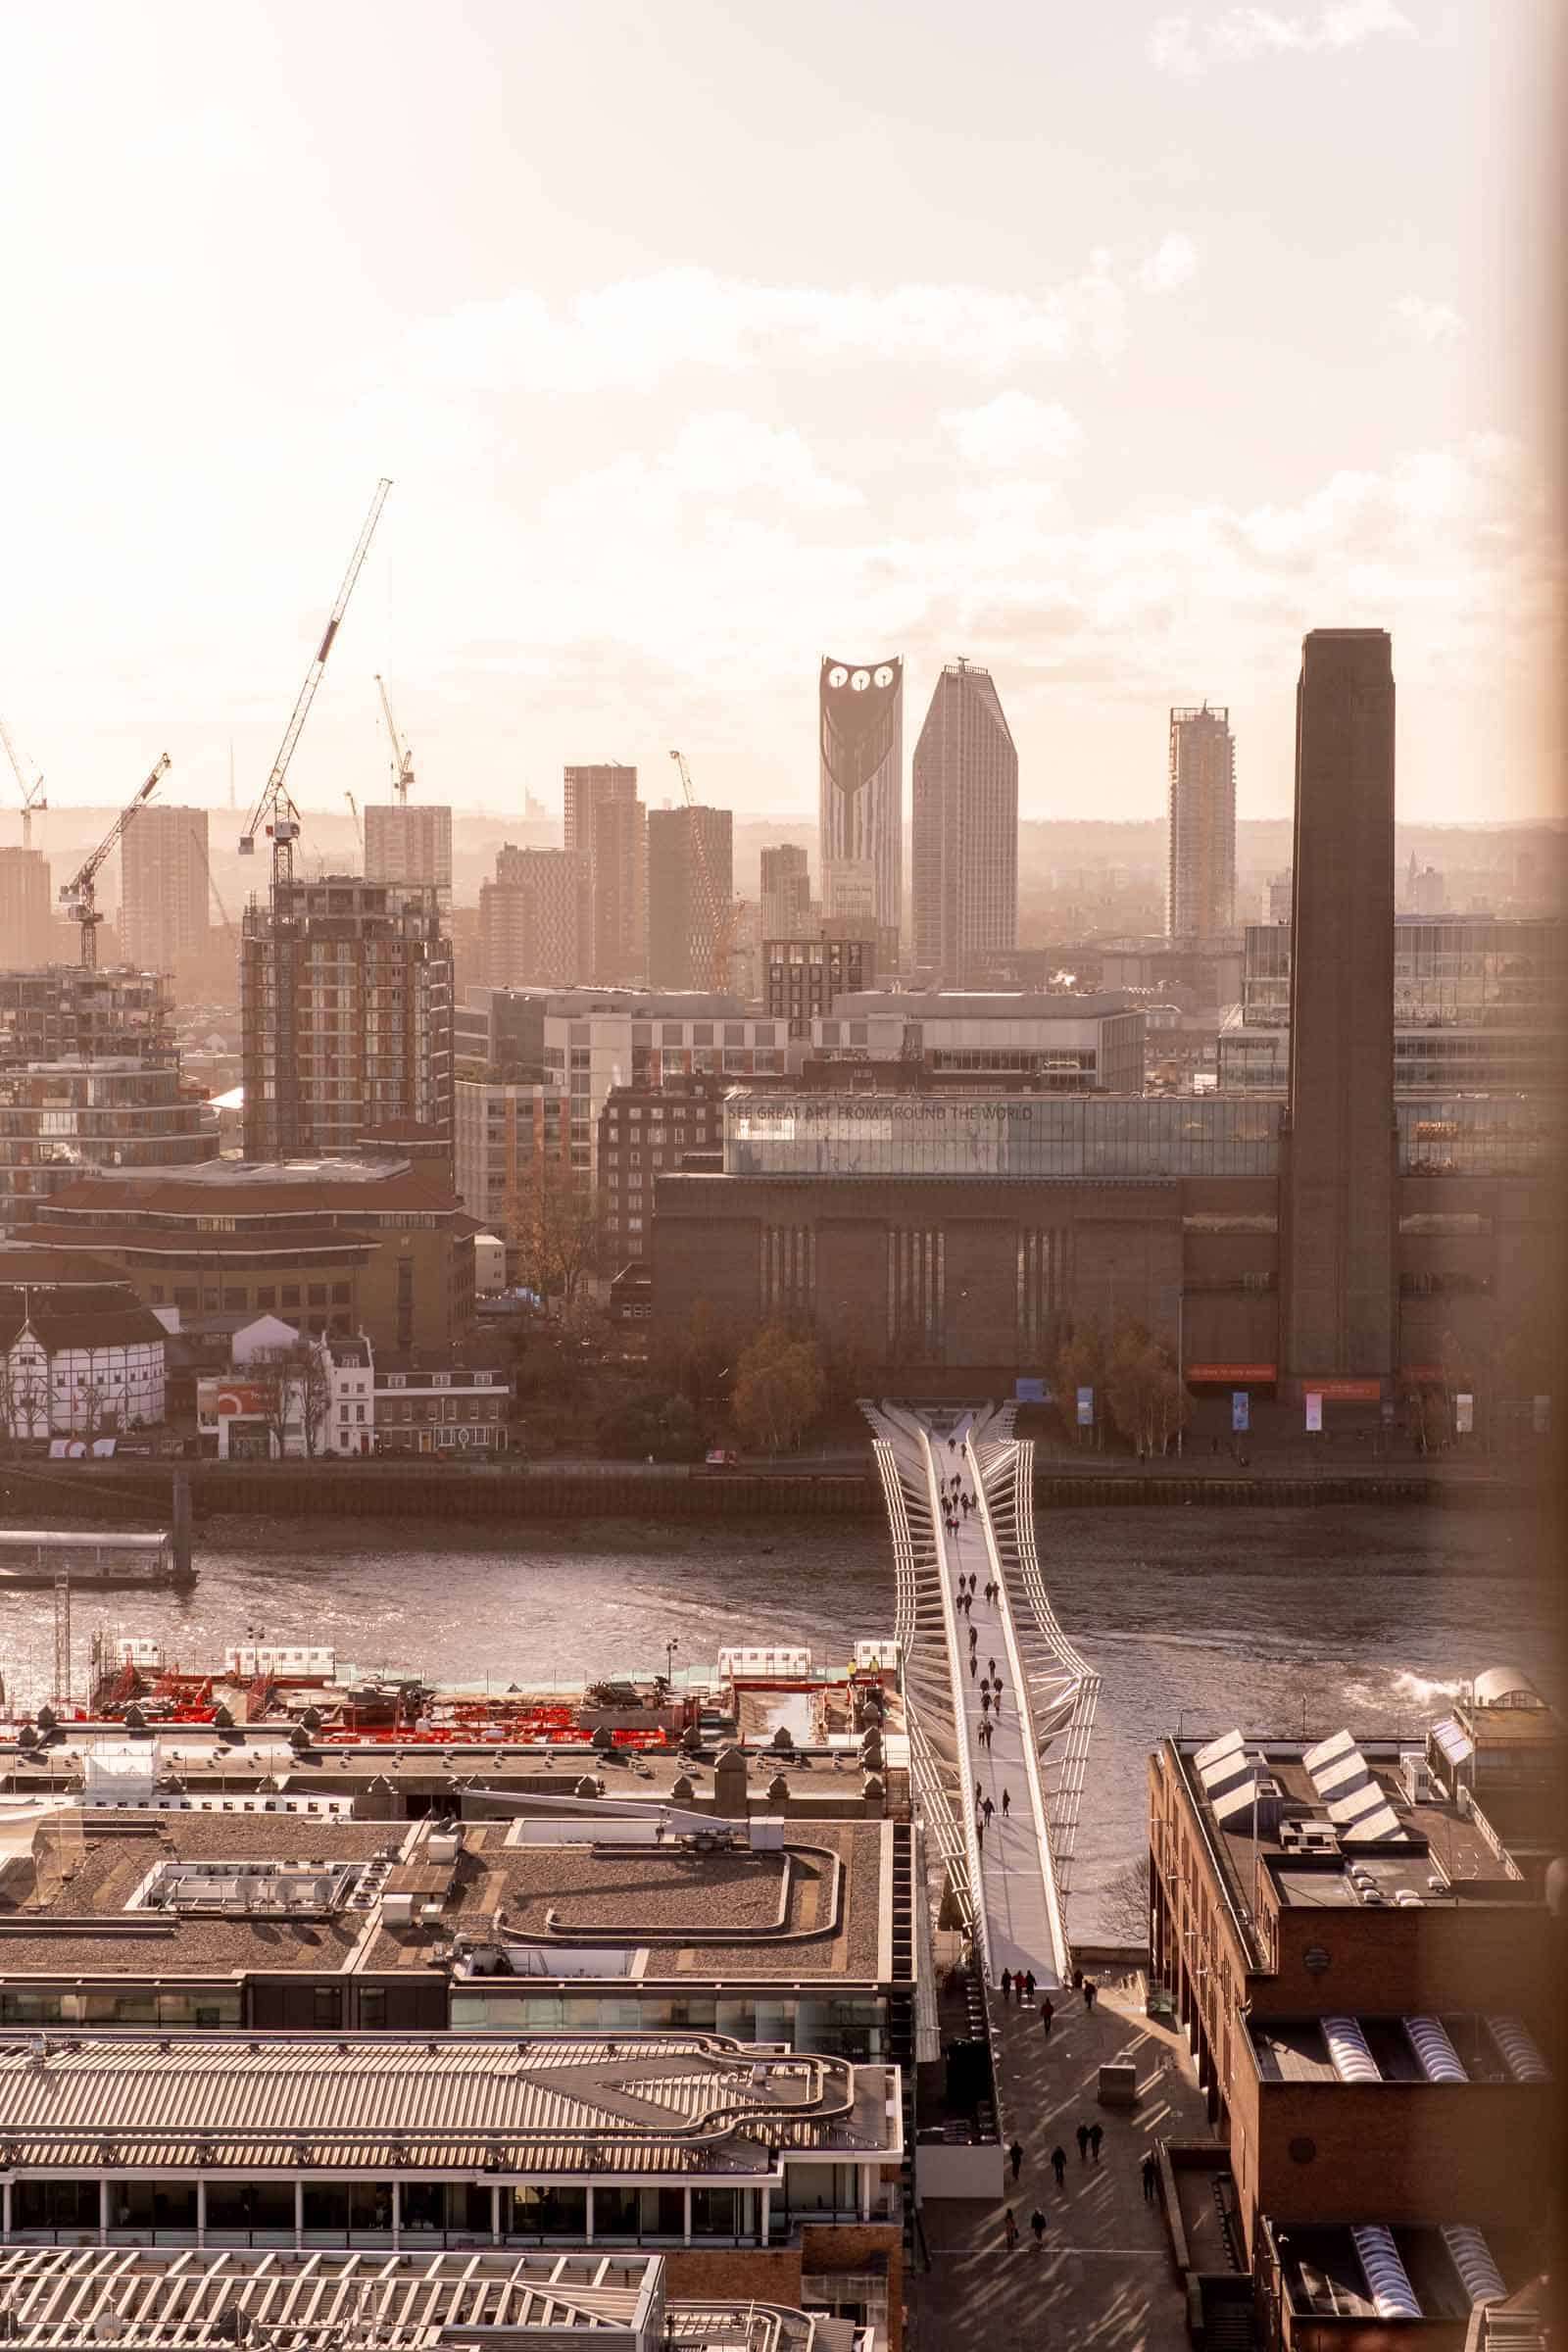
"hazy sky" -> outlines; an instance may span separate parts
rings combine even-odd
[[[679,742],[702,793],[746,810],[815,810],[817,656],[906,656],[909,751],[939,663],[961,654],[992,667],[1020,748],[1024,816],[1160,814],[1168,704],[1204,698],[1232,706],[1243,813],[1287,810],[1298,640],[1314,623],[1390,626],[1400,697],[1400,815],[1461,819],[1538,813],[1554,804],[1545,682],[1556,588],[1547,480],[1559,429],[1546,380],[1552,0],[898,1],[662,0],[643,8],[516,0],[56,5],[3,13],[0,708],[57,802],[125,797],[167,744],[167,799],[223,800],[232,735],[242,805],[262,781],[378,473],[397,483],[293,772],[303,802],[380,794],[386,768],[371,673],[386,670],[428,796],[519,810],[525,787],[559,809],[564,760],[631,759],[660,801]]]

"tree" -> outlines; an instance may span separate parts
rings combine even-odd
[[[1118,1324],[1106,1380],[1107,1400],[1119,1430],[1140,1454],[1163,1453],[1192,1411],[1192,1400],[1176,1372],[1170,1349],[1153,1341],[1145,1324],[1126,1316]]]
[[[1099,1446],[1102,1441],[1104,1402],[1102,1394],[1105,1366],[1104,1343],[1098,1320],[1092,1318],[1076,1328],[1058,1348],[1054,1373],[1057,1408],[1073,1444]],[[1081,1387],[1095,1390],[1095,1421],[1087,1431],[1078,1425],[1076,1413],[1076,1394]]]
[[[271,1455],[282,1458],[288,1454],[290,1431],[299,1429],[304,1455],[314,1458],[324,1443],[332,1393],[330,1364],[318,1342],[302,1337],[289,1345],[257,1350],[246,1367],[247,1380],[259,1391]]]
[[[772,1322],[760,1333],[740,1358],[731,1395],[731,1412],[740,1435],[754,1447],[775,1453],[796,1447],[802,1434],[822,1409],[827,1387],[814,1339],[790,1333],[785,1326]]]
[[[1104,1939],[1114,1944],[1147,1947],[1150,1934],[1151,1870],[1147,1851],[1130,1859],[1107,1880],[1101,1899],[1101,1925]]]
[[[697,1418],[704,1426],[723,1404],[740,1350],[734,1333],[724,1324],[707,1299],[699,1297],[693,1304],[685,1329],[660,1348],[658,1369],[662,1380],[685,1396]]]
[[[572,1320],[597,1258],[600,1224],[597,1201],[585,1175],[581,1180],[561,1157],[539,1152],[532,1156],[507,1200],[506,1215],[520,1281],[544,1301],[559,1300],[563,1316]]]

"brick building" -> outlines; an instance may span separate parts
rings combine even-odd
[[[840,996],[869,989],[875,984],[875,941],[824,936],[816,939],[787,936],[767,938],[762,949],[762,998],[767,1013],[786,1022],[791,1039],[810,1036],[813,1018],[831,1013]]]
[[[1467,2318],[1449,2231],[1480,2232],[1482,2253],[1510,2288],[1540,2269],[1551,2189],[1550,2081],[1562,2062],[1563,1926],[1544,1901],[1564,1746],[1563,1725],[1522,1675],[1496,1670],[1478,1677],[1449,1715],[1411,1740],[1229,1734],[1167,1738],[1150,1763],[1151,1975],[1168,1988],[1228,2155],[1240,2254],[1291,2341],[1293,2318]],[[1415,2309],[1382,2310],[1370,2263]]]
[[[724,1098],[730,1082],[714,1075],[672,1076],[661,1085],[612,1087],[599,1118],[598,1162],[602,1221],[602,1262],[612,1273],[651,1253],[655,1184],[662,1173],[680,1168],[688,1154],[715,1155],[721,1149]]]

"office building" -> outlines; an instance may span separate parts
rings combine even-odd
[[[682,805],[648,812],[648,974],[650,986],[660,990],[711,990],[722,986],[725,974],[718,969],[720,938],[730,925],[733,897],[732,811],[710,807]]]
[[[153,971],[56,962],[33,968],[0,970],[0,1067],[14,1067],[33,1062],[111,1057],[159,1062],[174,1057],[172,994],[167,975]]]
[[[956,1091],[1137,1094],[1142,1088],[1146,1015],[1129,998],[1118,994],[1040,995],[945,991],[922,994],[873,991],[843,995],[828,1013],[813,1017],[809,1030],[811,1062],[868,1065],[868,1076],[891,1067]]]
[[[127,963],[155,971],[172,972],[179,958],[204,950],[210,929],[209,816],[205,808],[157,804],[142,808],[120,841],[122,952]]]
[[[785,1022],[792,1040],[811,1036],[813,1021],[832,1012],[840,997],[873,988],[876,976],[875,948],[873,940],[833,937],[811,939],[787,936],[768,940],[763,951],[763,1004],[769,1016]]]
[[[148,1306],[178,1309],[181,1330],[233,1332],[263,1313],[278,1315],[311,1337],[367,1335],[377,1352],[443,1364],[466,1343],[473,1312],[473,1236],[477,1228],[435,1170],[405,1160],[341,1158],[261,1165],[225,1159],[170,1171],[118,1169],[74,1180],[48,1198],[20,1239],[82,1250],[114,1266]]]
[[[1393,951],[1395,928],[1395,693],[1390,636],[1379,629],[1316,630],[1304,639],[1298,699],[1293,923],[1293,982],[1287,1151],[1281,1200],[1281,1364],[1292,1391],[1329,1379],[1387,1382],[1395,1371],[1395,1250],[1396,1155],[1393,1086]]]
[[[870,909],[876,921],[882,968],[897,968],[903,918],[903,659],[896,658],[857,664],[826,656],[819,671],[819,845],[822,912],[863,918],[865,872],[870,869]]]
[[[479,902],[480,962],[483,983],[498,988],[537,985],[569,986],[581,980],[591,950],[592,907],[587,858],[578,852],[523,849],[508,844],[498,853],[495,881],[481,885]]]
[[[612,1272],[649,1253],[657,1178],[663,1172],[680,1168],[692,1153],[714,1159],[722,1150],[723,1104],[729,1082],[711,1073],[670,1077],[659,1086],[613,1086],[599,1116],[598,1180],[601,1204],[604,1263]]]
[[[1399,916],[1394,926],[1394,1080],[1396,1095],[1464,1092],[1543,1092],[1564,1084],[1564,1043],[1568,1033],[1568,927],[1557,917]],[[1218,1083],[1224,1091],[1284,1091],[1287,1084],[1291,1007],[1291,930],[1287,919],[1246,928],[1241,1000],[1228,1013],[1218,1039]]]
[[[1428,2322],[1433,2343],[1544,2341],[1541,2333],[1470,2333],[1479,2304],[1502,2299],[1541,2273],[1553,2198],[1552,2077],[1560,2069],[1563,1933],[1544,1900],[1544,1871],[1557,1849],[1563,1725],[1523,1675],[1495,1668],[1476,1677],[1443,1715],[1401,1740],[1308,1723],[1285,1733],[1202,1732],[1165,1738],[1150,1766],[1151,1974],[1189,2041],[1229,2164],[1202,2185],[1230,2218],[1234,2259],[1263,2307],[1265,2341],[1298,2344],[1332,2340],[1383,2341],[1379,2322]]]
[[[593,853],[595,810],[605,804],[635,802],[637,795],[637,770],[635,765],[617,762],[567,765],[564,771],[564,811],[563,846],[590,858]]]
[[[912,778],[912,960],[917,973],[962,987],[988,958],[1016,945],[1018,758],[990,672],[961,661],[943,669],[914,751]]]
[[[433,888],[413,889],[337,876],[273,884],[268,906],[248,907],[242,925],[240,965],[245,1153],[253,1161],[334,1155],[354,1148],[365,1132],[401,1119],[450,1134],[452,1111],[452,954]]]
[[[491,1233],[507,1236],[515,1221],[518,1202],[540,1158],[572,1165],[570,1097],[538,1079],[529,1081],[489,1074],[460,1074],[455,1085],[455,1180],[458,1197],[467,1211]],[[584,1142],[582,1167],[588,1169],[588,1145]]]
[[[1235,750],[1226,708],[1172,709],[1169,737],[1166,928],[1171,939],[1200,942],[1223,939],[1233,930],[1235,917]]]
[[[1289,923],[1293,892],[1293,877],[1289,867],[1269,877],[1262,890],[1260,919],[1265,924]]]
[[[760,854],[760,931],[763,941],[784,941],[810,936],[814,927],[807,849],[803,845],[790,843],[763,849]]]
[[[6,970],[46,964],[55,951],[54,915],[50,867],[42,852],[24,847],[4,847],[0,849],[0,957]]]
[[[406,885],[434,890],[437,906],[445,923],[452,913],[452,808],[401,800],[392,804],[368,804],[364,810],[366,879],[372,883]]]

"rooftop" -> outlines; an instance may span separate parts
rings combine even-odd
[[[0,2253],[0,2304],[12,2321],[11,2341],[23,2347],[120,2346],[122,2352],[179,2352],[234,2339],[229,2328],[240,2314],[270,2342],[341,2352],[421,2352],[440,2345],[523,2347],[534,2338],[557,2352],[563,2337],[582,2331],[604,2352],[653,2352],[668,2338],[694,2352],[826,2352],[805,2314],[751,2303],[732,2309],[664,2302],[664,2259],[653,2253],[463,2251],[433,2254],[153,2247],[67,2248],[32,2246]]]
[[[897,2070],[801,2054],[769,2055],[721,2035],[669,2034],[542,2037],[357,2035],[141,2036],[130,2033],[56,2039],[36,2034],[0,2035],[0,2107],[10,2167],[104,2166],[119,2173],[237,2167],[248,2176],[411,2168],[427,2174],[704,2176],[777,2180],[787,2157],[896,2158],[901,2151]]]

